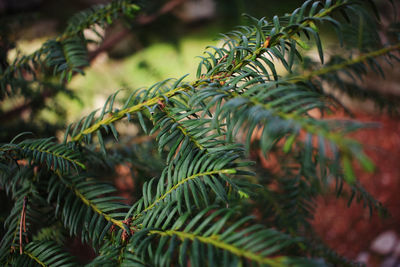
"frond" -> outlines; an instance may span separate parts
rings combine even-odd
[[[85,165],[80,162],[81,158],[80,152],[75,150],[69,145],[59,144],[54,141],[54,138],[47,138],[43,139],[27,139],[16,144],[12,143],[3,145],[0,148],[0,154],[6,154],[14,160],[26,159],[36,164],[46,164],[48,168],[55,171],[59,171],[64,173],[69,172],[71,168],[78,170],[78,167],[84,169],[85,169]]]
[[[141,224],[141,229],[135,232],[127,246],[126,254],[132,253],[140,257],[143,261],[150,262],[158,266],[169,266],[174,263],[186,266],[189,261],[192,266],[234,266],[240,264],[253,263],[263,266],[278,266],[296,264],[296,257],[275,256],[275,253],[289,247],[297,242],[301,242],[299,238],[294,238],[271,229],[267,229],[260,225],[253,225],[249,227],[244,227],[251,219],[250,217],[235,219],[235,210],[225,209],[219,209],[215,206],[211,206],[193,215],[186,213],[171,221],[171,217],[178,213],[176,207],[169,205]],[[313,266],[317,264],[311,260],[299,259],[297,263],[302,262]]]
[[[121,14],[130,18],[133,18],[140,9],[132,0],[115,0],[110,3],[105,5],[97,5],[80,12],[75,15],[69,19],[67,28],[62,36],[58,37],[58,42],[61,39],[67,39],[81,32],[85,29],[95,30],[91,27],[96,24],[104,27],[113,22]]]
[[[77,262],[75,261],[74,257],[68,254],[64,249],[64,248],[51,241],[46,241],[38,242],[33,241],[28,244],[24,249],[24,257],[18,257],[13,263],[12,261],[13,266],[61,266],[65,267],[70,266],[77,266]]]
[[[309,40],[312,35],[314,43],[317,47],[321,62],[324,63],[324,55],[317,24],[329,23],[336,29],[340,28],[340,23],[336,20],[332,18],[332,14],[337,14],[351,5],[359,5],[358,1],[326,1],[325,5],[317,1],[305,1],[301,8],[296,9],[292,14],[280,17],[275,16],[270,23],[264,19],[259,20],[252,18],[253,26],[242,26],[236,31],[223,35],[222,41],[224,42],[222,48],[209,47],[216,51],[213,53],[207,52],[208,57],[202,57],[197,74],[199,78],[203,75],[210,77],[220,76],[221,78],[228,77],[237,72],[239,73],[249,67],[262,72],[267,79],[278,78],[273,58],[278,59],[287,70],[291,72],[295,57],[301,59],[301,54],[298,50],[298,47],[306,47],[305,42],[299,37],[304,37]],[[206,69],[203,73],[202,69],[203,65]]]
[[[175,168],[171,166],[167,167],[158,181],[156,187],[152,184],[157,180],[153,179],[143,185],[143,198],[137,202],[136,210],[132,216],[138,217],[156,208],[164,203],[168,203],[176,200],[181,214],[183,210],[192,210],[193,206],[200,207],[206,206],[213,202],[209,191],[213,192],[214,196],[220,201],[228,202],[228,198],[233,198],[233,192],[236,192],[236,199],[239,191],[243,192],[248,191],[248,188],[240,186],[240,181],[235,181],[227,175],[236,173],[236,169],[224,167],[222,164],[227,164],[231,158],[227,156],[221,159],[222,154],[211,156],[200,156],[188,155],[188,158],[181,164]],[[204,170],[198,170],[199,166],[198,162],[205,163]],[[194,159],[199,160],[191,164]]]
[[[85,40],[82,35],[78,35],[60,42],[52,40],[48,41],[44,46],[46,46],[49,52],[48,53],[45,60],[49,68],[53,70],[53,75],[61,74],[60,79],[61,81],[65,80],[69,81],[74,73],[79,73],[83,74],[82,68],[90,65],[89,64]]]
[[[84,141],[84,143],[90,144],[93,139],[93,135],[95,132],[104,153],[105,150],[102,133],[98,130],[104,129],[106,133],[112,132],[113,136],[117,139],[118,134],[113,123],[126,118],[129,122],[133,115],[137,113],[139,118],[143,118],[143,112],[146,111],[153,114],[157,107],[164,101],[168,102],[169,98],[186,92],[187,91],[192,89],[195,84],[186,84],[188,83],[179,84],[186,75],[169,86],[170,79],[157,83],[146,90],[138,90],[133,92],[129,97],[121,109],[114,108],[115,98],[119,91],[109,96],[99,115],[95,118],[97,110],[92,112],[86,117],[81,119],[73,128],[71,124],[67,129],[64,139],[66,142],[70,136],[72,142]]]
[[[358,56],[352,57],[346,59],[339,55],[335,55],[331,57],[330,61],[321,68],[317,70],[313,70],[304,75],[300,75],[288,78],[292,81],[301,80],[311,80],[315,83],[327,82],[334,88],[356,99],[373,101],[381,110],[386,110],[390,113],[394,114],[398,113],[398,106],[400,102],[400,98],[393,94],[388,94],[380,93],[361,84],[365,79],[369,72],[373,72],[383,77],[384,77],[383,67],[379,60],[380,58],[385,59],[388,64],[398,60],[391,52],[399,49],[400,45],[393,45],[395,46],[390,46]]]
[[[127,210],[127,206],[119,202],[122,198],[110,195],[111,193],[115,192],[115,188],[108,184],[102,183],[97,180],[89,178],[85,176],[65,177],[59,175],[55,175],[49,180],[48,189],[49,194],[47,200],[49,203],[56,202],[55,215],[61,219],[65,227],[69,229],[70,235],[81,235],[82,242],[87,242],[91,241],[94,247],[99,244],[102,243],[110,228],[114,224],[124,229],[124,225],[121,219],[124,217]]]
[[[372,196],[359,182],[351,186],[351,191],[348,202],[348,206],[350,206],[355,199],[358,203],[362,202],[364,206],[369,208],[370,215],[372,216],[372,214],[374,210],[378,211],[379,215],[383,217],[385,217],[389,215],[389,213],[386,207],[379,201]],[[338,193],[340,192],[339,190]]]

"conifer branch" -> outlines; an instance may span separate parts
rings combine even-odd
[[[241,69],[249,63],[255,60],[271,47],[279,44],[281,40],[289,39],[296,34],[303,30],[303,28],[307,26],[314,25],[314,20],[310,19],[306,19],[294,30],[290,29],[288,32],[283,34],[279,33],[274,40],[270,40],[272,37],[267,37],[262,46],[258,48],[253,52],[244,58],[242,61],[232,68],[232,70],[227,73],[226,76],[230,76],[236,71]],[[322,18],[328,16],[335,11],[340,8],[348,4],[348,1],[344,0],[344,2],[338,1],[332,6],[315,15],[314,18]]]
[[[128,13],[132,16],[137,13],[141,9],[135,4],[131,4],[129,0],[122,1],[115,1],[111,3],[104,6],[99,6],[93,13],[86,17],[85,16],[83,21],[78,21],[77,25],[72,25],[64,32],[59,36],[54,39],[55,42],[59,43],[77,36],[83,29],[88,28],[96,24],[103,20],[111,23],[113,15],[114,17],[116,13],[124,12]],[[6,76],[25,65],[31,62],[38,63],[42,55],[47,53],[49,48],[46,42],[39,49],[28,55],[24,56],[20,59],[16,61],[16,63],[9,66],[0,76],[0,80],[4,79]]]
[[[161,230],[150,230],[149,233],[150,235],[169,236],[177,236],[182,242],[186,239],[193,240],[191,241],[198,240],[205,244],[209,244],[213,246],[227,251],[240,258],[242,257],[258,263],[259,264],[266,264],[270,266],[277,267],[283,266],[286,259],[285,257],[275,257],[264,257],[255,253],[248,251],[236,246],[227,243],[222,240],[219,235],[214,235],[207,237],[200,235],[198,235],[188,232],[173,230],[159,231]]]
[[[70,183],[66,183],[66,186],[72,190],[76,196],[80,198],[83,203],[89,207],[96,213],[103,217],[106,220],[111,222],[115,225],[116,225],[122,229],[126,229],[124,227],[124,223],[120,220],[115,219],[111,216],[102,211],[102,209],[98,207],[94,202],[89,199],[82,193],[80,191],[74,184]],[[64,180],[59,172],[57,172],[57,176],[59,177],[60,181],[64,182]]]
[[[370,99],[387,107],[399,100],[375,99],[381,92],[364,93],[357,79],[342,79],[342,73],[361,80],[370,72],[384,74],[384,70],[375,58],[381,56],[388,60],[398,60],[396,52],[400,49],[400,42],[381,48],[378,26],[370,8],[376,11],[372,1],[349,0],[324,1],[308,0],[293,12],[270,20],[250,18],[252,25],[242,26],[224,36],[222,47],[208,46],[197,69],[197,81],[183,82],[187,74],[176,80],[166,79],[144,90],[132,91],[120,110],[116,107],[118,91],[109,96],[100,112],[96,110],[76,123],[68,126],[61,144],[50,139],[29,139],[15,143],[23,134],[18,135],[8,143],[0,145],[0,185],[15,202],[5,222],[6,232],[0,244],[0,264],[56,266],[74,266],[68,253],[61,253],[62,246],[43,239],[37,241],[31,229],[40,231],[50,228],[41,221],[45,218],[64,225],[72,237],[80,236],[83,243],[89,243],[99,253],[89,266],[134,266],[148,264],[156,266],[255,265],[278,266],[332,264],[345,261],[322,246],[318,250],[306,247],[313,242],[322,243],[310,233],[313,227],[310,222],[318,196],[331,189],[343,197],[343,185],[347,184],[350,191],[349,203],[355,198],[373,210],[384,211],[381,204],[359,185],[353,169],[353,159],[369,172],[374,171],[374,164],[363,152],[361,144],[347,137],[347,133],[361,128],[362,124],[352,121],[326,120],[313,117],[310,110],[334,111],[338,104],[324,91],[326,83],[355,96]],[[37,68],[54,69],[53,77],[60,77],[62,84],[88,64],[88,55],[82,30],[97,24],[104,27],[121,13],[130,16],[137,15],[138,7],[129,0],[116,0],[109,5],[85,11],[74,17],[63,34],[47,42],[33,54],[18,58],[0,77],[1,94],[33,92],[19,83],[25,73],[35,74]],[[135,190],[132,207],[122,203],[114,187],[95,178],[125,162],[131,162]],[[322,23],[333,24],[343,51],[355,41],[354,54],[370,51],[349,59],[341,55],[332,55],[329,63],[324,63],[325,50],[322,46],[320,31]],[[261,151],[267,155],[275,151],[280,171],[266,176],[248,160],[248,152],[252,152],[255,139],[259,142]],[[149,142],[134,144],[125,140],[123,131],[113,123],[125,119],[143,128],[138,137],[142,141],[144,133],[150,137]],[[320,69],[304,64],[304,74],[291,74],[300,67],[306,39],[317,47],[321,65]],[[345,27],[353,27],[353,16],[368,20],[368,26],[355,27],[357,34],[344,39]],[[183,0],[171,0],[156,13],[168,12]],[[284,77],[277,75],[275,59],[290,73]],[[110,148],[106,142],[112,134],[119,143]],[[136,16],[136,23],[148,23],[148,18]],[[27,206],[22,200],[29,194],[32,205]],[[30,237],[26,241],[22,248],[22,237]],[[28,223],[24,232],[25,215]],[[15,252],[19,245],[21,255]],[[41,82],[34,77],[33,82]]]
[[[168,190],[161,196],[158,198],[152,203],[141,212],[144,213],[150,210],[155,207],[158,203],[166,198],[181,186],[193,179],[204,176],[211,176],[215,174],[231,174],[236,173],[236,169],[223,169],[221,170],[217,170],[204,172],[195,174],[185,178],[181,180],[176,184]]]
[[[391,45],[378,50],[372,51],[354,58],[350,58],[350,59],[344,62],[337,64],[323,67],[321,69],[300,75],[288,78],[288,82],[297,83],[295,82],[310,80],[315,77],[342,70],[350,66],[355,64],[364,62],[369,59],[385,55],[389,53],[400,49],[400,43],[396,43],[398,44]]]
[[[37,257],[35,256],[31,253],[24,250],[24,252],[23,253],[28,256],[28,257],[32,259],[41,266],[45,267],[48,266]]]
[[[70,188],[74,191],[75,195],[79,197],[82,201],[82,202],[88,206],[95,212],[103,217],[108,221],[112,222],[115,226],[116,225],[122,229],[124,229],[124,225],[122,221],[121,220],[117,220],[105,213],[99,208],[98,208],[96,204],[95,204],[84,196],[79,190],[71,186]]]
[[[143,102],[138,104],[121,110],[113,114],[110,114],[110,116],[99,121],[72,137],[71,141],[76,142],[80,141],[85,135],[88,135],[93,133],[103,126],[108,125],[116,121],[120,120],[124,118],[129,114],[133,114],[137,112],[145,110],[147,107],[151,107],[157,104],[161,101],[165,101],[165,98],[169,98],[189,90],[194,87],[201,86],[199,85],[207,84],[207,82],[202,80],[194,82],[189,85],[182,86],[162,94],[163,95],[156,96]]]
[[[183,135],[189,137],[189,138],[195,145],[197,147],[201,150],[204,150],[204,146],[186,129],[184,125],[177,120],[174,116],[174,114],[169,111],[168,108],[164,108],[164,111],[169,118],[170,118],[178,125],[177,128],[180,129]]]

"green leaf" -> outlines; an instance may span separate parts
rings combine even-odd
[[[352,184],[355,183],[356,179],[356,178],[352,165],[351,158],[347,155],[343,155],[342,158],[343,172],[344,170],[345,179],[348,183]]]

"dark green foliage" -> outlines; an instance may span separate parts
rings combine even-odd
[[[68,23],[67,29],[60,35],[53,39],[47,41],[36,51],[28,55],[18,55],[13,62],[8,62],[7,53],[15,44],[7,38],[13,35],[11,25],[20,22],[9,18],[2,18],[0,30],[2,34],[2,52],[6,55],[0,57],[0,101],[8,103],[0,108],[0,119],[4,127],[9,127],[9,131],[1,131],[0,138],[2,142],[8,141],[14,136],[23,131],[31,131],[44,138],[49,134],[53,135],[58,130],[65,129],[65,119],[66,107],[57,103],[56,96],[61,94],[76,98],[72,92],[66,87],[66,83],[76,74],[84,74],[83,68],[89,66],[90,62],[87,46],[88,42],[95,43],[95,41],[86,39],[84,35],[84,30],[93,32],[98,35],[96,25],[104,27],[121,18],[132,19],[140,8],[131,1],[121,0],[105,5],[99,5],[75,15]],[[50,111],[56,115],[58,123],[51,122],[41,119],[39,115],[42,110]],[[29,118],[18,118],[25,111],[31,111]],[[27,24],[30,20],[18,18]],[[10,104],[23,102],[19,105],[10,105]],[[13,108],[6,109],[7,105]]]
[[[11,143],[1,146],[0,154],[5,158],[19,159],[27,159],[33,163],[34,160],[38,164],[45,163],[49,169],[60,171],[62,173],[68,173],[71,167],[76,169],[79,167],[84,169],[86,167],[79,161],[80,155],[79,151],[74,151],[72,145],[59,144],[53,141],[55,138],[49,138],[45,139],[27,139],[17,144]]]
[[[28,244],[25,249],[23,256],[18,258],[15,262],[11,262],[16,266],[22,266],[24,265],[31,266],[39,263],[43,266],[76,266],[77,264],[73,257],[68,254],[63,248],[59,246],[55,243],[50,241],[45,241],[37,242],[33,241]]]
[[[63,34],[52,40],[45,42],[41,48],[29,55],[16,58],[12,65],[5,69],[1,69],[0,88],[0,99],[9,94],[7,89],[9,85],[12,92],[19,87],[14,83],[15,78],[24,79],[23,75],[27,73],[34,74],[37,67],[43,68],[47,65],[54,74],[61,74],[61,80],[65,79],[69,81],[74,72],[84,73],[80,68],[88,65],[86,44],[87,40],[83,36],[83,30],[90,29],[96,32],[94,28],[96,23],[103,27],[107,24],[110,24],[121,14],[131,17],[139,10],[139,7],[130,1],[118,0],[106,5],[101,5],[75,15],[69,22],[66,30]]]
[[[315,234],[310,223],[316,206],[315,198],[327,191],[334,191],[338,196],[361,201],[373,212],[385,213],[385,209],[357,181],[353,167],[355,161],[367,172],[374,171],[374,165],[363,151],[362,145],[347,137],[348,133],[364,126],[357,122],[324,119],[324,115],[344,108],[341,101],[326,92],[326,84],[346,92],[352,97],[373,100],[384,110],[397,114],[399,98],[387,98],[378,92],[368,92],[361,82],[369,72],[383,74],[385,70],[380,59],[396,64],[394,52],[400,48],[399,40],[385,46],[379,41],[372,1],[316,1],[308,0],[292,13],[269,20],[249,17],[250,26],[242,26],[221,37],[221,47],[208,47],[200,61],[196,81],[186,82],[185,77],[162,81],[146,89],[133,91],[119,107],[118,91],[109,97],[103,107],[67,127],[63,140],[47,139],[25,139],[23,134],[0,146],[0,184],[14,203],[4,224],[6,231],[1,243],[1,265],[75,266],[72,257],[60,250],[63,245],[50,242],[49,229],[58,228],[54,236],[62,243],[66,235],[79,238],[95,250],[96,256],[88,266],[312,266],[354,265],[326,247]],[[81,31],[96,24],[104,27],[122,12],[129,17],[137,12],[136,6],[128,1],[115,1],[110,4],[80,13],[72,19],[65,33],[53,40],[47,41],[40,50],[29,56],[19,58],[2,72],[2,98],[17,93],[25,94],[27,89],[5,90],[23,78],[22,73],[44,68],[64,83],[88,64],[85,38]],[[123,204],[111,185],[100,180],[103,172],[126,162],[133,169],[135,186],[132,204]],[[145,143],[134,144],[119,132],[118,124],[122,119],[141,127],[138,137],[150,137]],[[275,157],[279,165],[277,172],[269,172],[249,160],[249,155],[258,150],[267,158]],[[337,47],[328,53],[320,35],[321,25],[333,28],[337,34]],[[314,62],[307,57],[305,48],[314,46],[320,61]],[[323,115],[320,119],[310,114],[316,109]],[[280,63],[286,72],[277,72]]]

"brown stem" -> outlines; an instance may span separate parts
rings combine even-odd
[[[23,207],[21,213],[20,225],[19,232],[19,239],[20,255],[24,254],[23,253],[22,240],[22,228],[25,234],[26,232],[26,223],[25,225],[26,212],[27,198],[25,195],[23,202]],[[27,237],[26,238],[26,242],[28,242]]]

